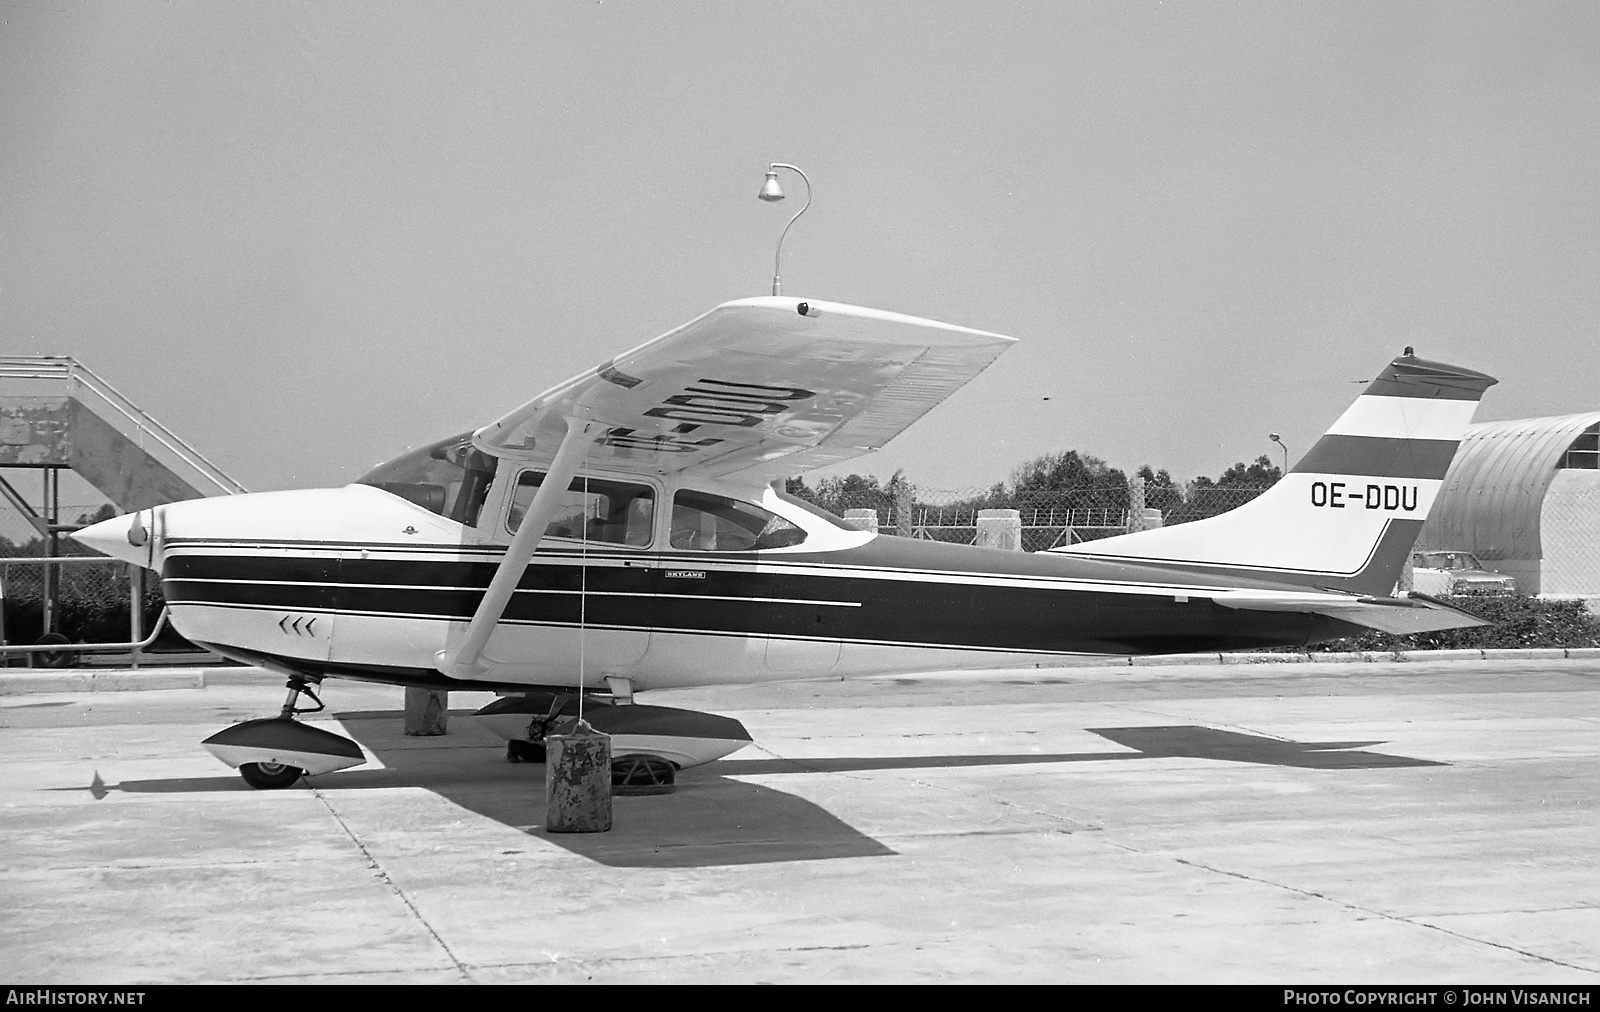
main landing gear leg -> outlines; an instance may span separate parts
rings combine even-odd
[[[527,740],[507,740],[506,758],[508,762],[542,764],[546,762],[547,754],[544,738],[549,733],[561,714],[562,710],[571,697],[559,694],[554,697],[549,711],[543,718],[536,716],[531,719],[526,734]]]

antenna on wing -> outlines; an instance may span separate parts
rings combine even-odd
[[[809,207],[812,197],[811,185],[804,172],[796,166],[785,163],[770,163],[765,180],[758,194],[758,198],[767,202],[777,202],[785,199],[785,195],[777,179],[777,170],[781,168],[795,171],[805,181],[807,189],[807,199],[805,204],[788,223],[780,236],[775,255],[772,295],[777,296],[781,295],[781,285],[780,270],[782,245],[789,229],[795,222]]]

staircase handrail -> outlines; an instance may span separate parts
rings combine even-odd
[[[70,356],[0,356],[0,379],[63,379],[67,381],[69,396],[80,388],[94,394],[124,417],[138,433],[136,440],[141,449],[145,449],[144,436],[148,435],[212,484],[223,494],[242,494],[248,490],[229,476],[196,449],[141,409],[94,372]]]

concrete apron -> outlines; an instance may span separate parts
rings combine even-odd
[[[1090,657],[1073,658],[1070,664],[1045,666],[1053,670],[1142,667],[1318,665],[1395,662],[1534,660],[1600,660],[1600,648],[1553,648],[1477,649],[1295,653],[1252,652]],[[0,695],[174,689],[282,683],[284,677],[258,668],[231,666],[223,667],[143,667],[136,669],[0,669]]]
[[[276,711],[284,695],[280,678],[229,688],[0,699],[0,977],[44,983],[222,982],[943,981],[990,982],[1585,982],[1600,981],[1600,900],[1595,890],[1600,662],[1520,661],[1124,668],[779,683],[664,692],[652,702],[731,715],[747,723],[757,743],[730,758],[683,772],[674,796],[621,798],[611,833],[544,833],[544,770],[504,761],[504,740],[465,715],[492,695],[460,693],[448,736],[405,736],[398,688],[340,682],[316,722],[361,743],[373,762],[275,791],[254,791],[195,744],[222,725]]]

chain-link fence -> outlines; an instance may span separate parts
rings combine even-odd
[[[979,513],[987,509],[1017,510],[1020,521],[1020,549],[1039,551],[1160,526],[1171,526],[1222,514],[1258,497],[1272,485],[1130,485],[1057,492],[1015,492],[1003,486],[940,489],[893,480],[880,486],[875,481],[854,487],[835,482],[799,491],[818,505],[846,518],[853,511],[869,511],[876,516],[878,532],[960,544],[980,544]],[[1562,470],[1542,500],[1539,518],[1539,558],[1516,561],[1497,560],[1490,551],[1484,554],[1484,566],[1515,576],[1523,593],[1600,601],[1600,472]]]
[[[1129,531],[1192,521],[1226,512],[1260,495],[1271,486],[1144,487],[1144,506],[1138,506],[1140,489],[1117,486],[1059,492],[1010,493],[1002,487],[942,489],[894,482],[882,487],[847,488],[827,487],[809,496],[813,502],[843,517],[852,511],[869,510],[876,514],[878,532],[953,543],[970,544],[978,543],[978,514],[985,509],[1015,509],[1020,514],[1022,551],[1038,551],[1123,534]]]
[[[1108,490],[1006,497],[991,495],[980,489],[918,489],[909,506],[890,504],[879,514],[879,530],[923,539],[966,544],[978,543],[978,512],[993,509],[1016,509],[1020,515],[1022,550],[1037,551],[1126,532],[1128,528],[1129,508],[1127,497]]]
[[[1254,486],[1215,486],[1190,489],[1181,497],[1172,496],[1164,498],[1163,525],[1169,526],[1206,518],[1230,511],[1258,497],[1269,489],[1270,485]],[[1155,505],[1156,497],[1150,496],[1151,505]]]
[[[39,643],[46,632],[46,601],[50,595],[47,580],[55,581],[55,612],[50,621],[51,630],[72,643],[130,643],[133,627],[131,611],[132,589],[128,565],[108,559],[103,562],[52,565],[47,576],[47,563],[16,561],[0,558],[0,594],[4,595],[0,613],[0,642],[22,645]],[[155,580],[147,580],[141,603],[141,630],[152,630],[165,602]],[[151,648],[155,650],[194,649],[169,630]],[[0,658],[0,664],[27,665],[31,661],[25,654]],[[70,655],[53,656],[48,658],[52,663],[70,661]]]
[[[1543,499],[1540,509],[1540,549],[1541,553],[1538,591],[1543,596],[1600,598],[1600,471],[1575,470],[1560,472]],[[1484,563],[1491,568],[1497,568],[1493,561]]]

